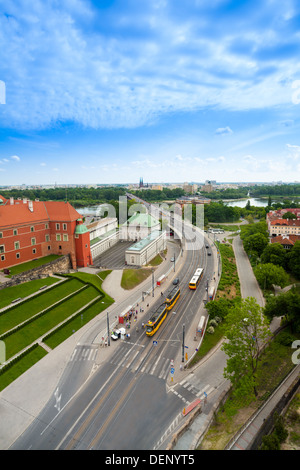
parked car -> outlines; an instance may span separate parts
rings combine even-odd
[[[179,278],[175,278],[173,281],[173,285],[178,285],[179,283]]]
[[[175,258],[173,257],[169,260],[172,262],[176,261],[175,260]]]
[[[112,340],[118,340],[120,338],[121,334],[120,330],[116,329],[118,330],[113,331],[111,335]]]
[[[206,253],[209,255],[207,256],[211,256],[211,252]]]
[[[206,249],[210,248],[209,247],[209,245],[206,245]]]

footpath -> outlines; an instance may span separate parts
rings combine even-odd
[[[0,393],[0,450],[8,449],[38,415],[54,393],[73,352],[78,344],[83,344],[89,332],[93,330],[99,319],[94,320],[76,332],[63,343],[50,352],[35,365]],[[165,260],[155,269],[155,281],[163,274],[167,274],[165,283],[161,288],[155,285],[154,296],[152,294],[152,283],[151,276],[129,293],[120,287],[121,271],[114,271],[104,280],[103,289],[116,300],[108,311],[112,320],[110,325],[111,329],[118,324],[116,317],[129,305],[140,305],[145,312],[138,314],[138,321],[141,322],[143,318],[147,319],[147,314],[159,297],[161,290],[166,290],[178,274],[185,262],[185,250],[182,254],[178,249],[176,256],[175,273],[173,269],[173,264],[170,260],[174,252],[174,242],[167,242],[172,244],[172,249],[168,249],[168,254]],[[184,429],[175,430],[177,446],[178,449],[195,449],[200,435],[204,433],[209,425],[214,408],[213,406],[210,413],[201,413],[201,407],[198,403],[194,411],[187,415]],[[185,332],[185,344],[189,353],[188,361],[190,361],[193,355],[200,346],[201,341],[195,334],[201,316],[206,313],[204,306],[200,305],[198,313]],[[175,372],[173,385],[179,383],[186,378],[187,374],[196,372],[201,363],[188,370],[182,368],[182,353],[180,349],[174,360],[174,366]],[[102,364],[118,346],[118,342],[111,341],[110,346],[99,348],[95,364]],[[237,249],[236,253],[239,275],[246,270],[249,275],[253,274],[246,258],[241,258]],[[215,397],[215,407],[227,386],[225,382],[223,389],[218,392]],[[216,248],[212,246],[215,264],[215,272],[218,272]],[[101,272],[92,268],[86,268],[82,271],[97,273],[101,276]],[[256,295],[260,304],[262,299],[259,287]],[[148,295],[142,301],[142,292],[148,291]],[[175,445],[168,445],[169,449],[176,449]],[[102,322],[103,331],[105,331],[105,321]],[[246,285],[248,281],[246,276]]]
[[[73,352],[78,344],[83,344],[91,331],[99,324],[99,318],[95,318],[50,352],[21,376],[0,392],[0,411],[1,415],[0,426],[0,449],[4,450],[9,448],[39,414],[54,393]],[[108,276],[103,283],[103,288],[116,300],[109,310],[111,320],[110,329],[117,325],[118,315],[129,305],[138,305],[143,306],[144,313],[138,315],[139,323],[143,318],[147,318],[147,314],[159,297],[161,290],[167,289],[177,275],[185,261],[185,252],[181,253],[178,244],[170,241],[167,258],[155,270],[155,282],[161,275],[166,274],[166,280],[161,289],[154,285],[154,296],[152,296],[152,281],[151,276],[129,292],[120,287],[121,272],[117,271]],[[103,363],[113,352],[118,345],[118,341],[110,341],[110,346],[99,348],[95,364]],[[82,271],[101,275],[101,271],[91,268],[84,268]],[[106,315],[101,318],[102,332],[106,331]],[[175,270],[173,270],[174,263],[170,260],[177,248]],[[186,335],[186,342],[189,342],[189,334],[187,330]],[[142,292],[149,292],[144,295],[144,301],[142,301]]]

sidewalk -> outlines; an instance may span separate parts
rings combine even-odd
[[[3,390],[0,394],[1,417],[0,424],[0,450],[8,449],[14,442],[39,414],[54,392],[74,350],[79,343],[84,343],[84,339],[93,328],[101,319],[95,318],[54,349],[22,375]],[[117,283],[120,273],[115,273],[106,283],[115,298],[115,303],[109,308],[112,319],[123,311],[129,304],[133,305],[141,301],[141,292],[148,286],[152,285],[151,276],[129,292],[120,289]],[[169,271],[164,289],[176,276],[170,259],[173,254],[174,242],[170,242],[173,250],[169,249],[167,259],[156,268],[155,275],[156,280],[160,275]],[[99,353],[96,359],[96,363],[102,363],[113,352],[117,344],[112,341],[110,347],[99,348]],[[149,304],[149,308],[144,308],[144,316],[158,298],[158,289],[156,288],[155,296],[149,295],[145,298],[143,305]],[[179,257],[176,266],[176,271],[181,268],[185,255]],[[90,272],[97,274],[95,268],[85,268],[83,272]],[[111,322],[111,328],[115,325]],[[139,320],[143,317],[139,315]]]

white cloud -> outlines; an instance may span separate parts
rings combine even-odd
[[[291,90],[289,84],[300,68],[294,58],[271,62],[273,72],[265,73],[265,61],[246,54],[236,54],[230,45],[241,41],[241,33],[225,27],[222,33],[209,32],[210,15],[205,16],[206,4],[195,18],[194,11],[185,10],[182,18],[172,3],[157,3],[152,7],[148,5],[145,11],[130,9],[130,4],[120,12],[112,6],[110,16],[105,16],[108,23],[95,27],[103,12],[89,2],[68,0],[59,7],[51,2],[36,0],[32,6],[23,0],[3,1],[7,15],[0,18],[1,43],[0,60],[9,65],[6,80],[9,86],[4,118],[7,125],[25,128],[44,128],[57,122],[72,121],[89,128],[103,128],[134,127],[151,123],[161,115],[173,111],[195,111],[207,106],[233,110],[256,109],[283,104],[291,104]],[[253,29],[243,30],[243,34],[253,45],[254,50],[271,41],[276,45],[280,38],[276,30],[268,28],[255,32],[255,23]],[[232,134],[232,129],[226,127],[217,129],[217,134]],[[207,32],[201,34],[201,28]]]
[[[11,159],[16,161],[20,161],[21,160],[19,156],[15,155],[10,157],[12,158]]]
[[[296,159],[300,158],[300,146],[297,145],[287,144],[286,145],[289,150],[289,152],[293,159],[298,160]]]
[[[220,128],[216,129],[215,134],[220,135],[232,134],[233,132],[230,127],[226,126],[225,128]]]

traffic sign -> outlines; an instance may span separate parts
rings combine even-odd
[[[156,346],[157,346],[158,342],[157,341],[153,341],[153,345]]]
[[[174,368],[170,368],[172,369],[170,370],[172,375],[174,374],[175,370]]]

